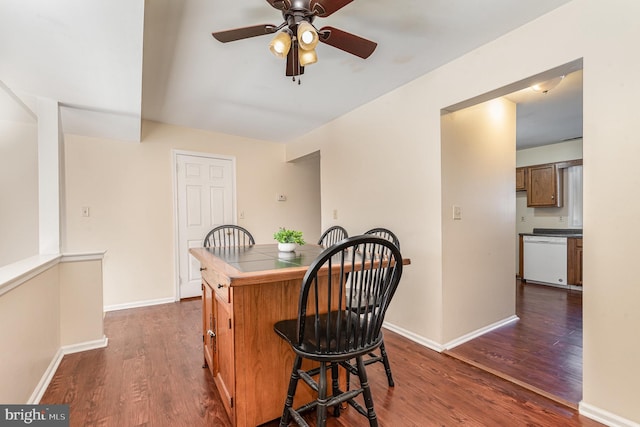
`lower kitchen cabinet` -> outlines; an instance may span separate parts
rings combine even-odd
[[[567,237],[567,285],[582,286],[583,244],[581,237]],[[523,235],[520,233],[519,240],[519,270],[518,275],[522,280],[524,276],[524,250]]]
[[[582,238],[568,238],[567,245],[567,261],[568,265],[567,270],[567,279],[569,285],[573,285],[582,286],[582,255],[583,247]]]

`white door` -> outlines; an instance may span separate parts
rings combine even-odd
[[[208,157],[204,156],[187,154],[175,154],[176,168],[177,209],[178,231],[178,298],[187,298],[201,295],[201,278],[198,261],[188,251],[190,247],[202,247],[203,239],[209,230],[218,225],[235,223],[234,210],[234,160],[229,158]]]

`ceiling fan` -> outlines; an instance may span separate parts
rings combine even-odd
[[[364,59],[368,58],[377,47],[377,43],[330,26],[324,26],[318,30],[312,25],[316,17],[328,17],[354,0],[265,0],[274,8],[281,11],[284,22],[278,26],[268,24],[258,25],[216,32],[212,33],[213,37],[223,43],[269,34],[277,33],[271,42],[269,48],[276,57],[287,58],[286,75],[295,77],[304,73],[304,67],[317,61],[315,47],[319,41]]]

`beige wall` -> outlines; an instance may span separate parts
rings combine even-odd
[[[640,93],[640,56],[634,54],[640,35],[640,28],[636,19],[640,14],[640,2],[629,0],[604,3],[594,0],[577,3],[585,6],[579,9],[585,46],[584,133],[583,149],[584,175],[584,229],[589,231],[584,235],[583,281],[585,289],[584,306],[584,402],[640,423],[640,394],[636,382],[640,375],[640,340],[636,339],[640,321],[640,288],[635,272],[629,267],[637,263],[638,230],[625,226],[635,222],[640,215],[640,199],[628,195],[637,194],[638,175],[637,160],[640,156],[637,127],[638,123],[637,100]],[[616,209],[623,202],[625,209]]]
[[[515,248],[513,237],[515,206],[514,178],[516,130],[516,105],[505,99],[497,99],[442,116],[442,211],[443,301],[443,319],[442,342],[446,343],[484,327],[515,317],[515,289],[514,282],[515,270],[511,261]],[[461,209],[460,219],[453,219],[453,205]]]
[[[60,315],[59,272],[57,265],[8,292],[0,296],[0,340],[2,347],[0,365],[0,402],[7,404],[23,404],[27,402],[60,347]]]
[[[4,265],[38,254],[38,196],[37,123],[20,122],[5,120],[0,116],[0,266]],[[0,87],[0,98],[4,95]]]
[[[69,346],[101,339],[104,334],[103,324],[102,259],[95,259],[86,261],[64,262],[59,265],[60,275],[60,328],[61,332],[60,341],[60,346]]]
[[[49,267],[43,267],[39,273],[0,295],[0,341],[3,347],[0,356],[0,402],[8,404],[37,403],[47,379],[63,354],[103,346],[105,342],[103,328],[101,256],[94,256],[91,260],[81,261],[63,258],[61,264],[55,257]]]
[[[65,217],[63,243],[63,252],[106,250],[104,261],[104,305],[135,304],[175,297],[173,192],[172,173],[172,150],[203,152],[236,157],[237,211],[245,213],[245,219],[237,222],[251,231],[258,243],[273,243],[272,234],[281,226],[300,229],[309,241],[317,240],[320,234],[319,189],[319,169],[317,157],[294,163],[285,162],[284,145],[145,121],[143,128],[143,142],[135,143],[65,135]],[[90,207],[90,217],[81,217],[82,206]],[[276,201],[276,193],[286,193],[287,202]]]
[[[584,240],[584,397],[580,410],[603,416],[612,414],[637,423],[640,419],[639,397],[635,379],[640,377],[640,341],[633,339],[640,324],[640,287],[628,266],[636,262],[637,231],[618,225],[632,223],[640,214],[640,201],[627,197],[637,191],[637,180],[633,176],[640,153],[640,146],[637,142],[637,96],[640,91],[640,57],[634,54],[640,34],[636,19],[640,12],[640,3],[635,0],[575,0],[570,3],[314,131],[288,146],[288,159],[320,149],[322,161],[322,224],[333,223],[332,210],[338,208],[340,222],[352,231],[362,230],[375,222],[397,230],[402,240],[403,254],[411,259],[387,318],[417,340],[427,343],[443,343],[442,306],[442,255],[440,123],[440,110],[580,58],[584,58],[584,228],[589,230]],[[366,188],[353,183],[354,179],[367,176]],[[610,208],[625,202],[625,209]]]

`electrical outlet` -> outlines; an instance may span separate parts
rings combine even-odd
[[[82,216],[85,217],[89,217],[90,215],[90,208],[88,207],[82,207]]]
[[[277,201],[283,202],[287,200],[287,196],[284,194],[279,193],[278,195],[277,193]]]
[[[520,221],[522,222],[526,222],[526,216],[521,216]]]

